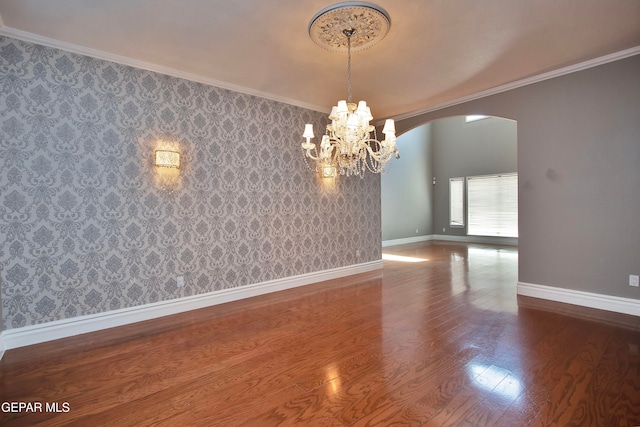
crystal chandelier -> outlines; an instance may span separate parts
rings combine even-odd
[[[399,159],[399,154],[396,144],[395,127],[393,119],[386,120],[383,130],[384,140],[378,141],[375,127],[369,123],[373,119],[370,109],[364,100],[356,104],[352,102],[351,67],[351,50],[362,50],[376,43],[387,34],[390,24],[389,16],[378,6],[362,2],[344,2],[326,8],[316,14],[309,25],[310,36],[317,44],[332,51],[347,52],[348,56],[347,78],[348,82],[348,100],[341,100],[333,107],[329,116],[331,123],[327,125],[326,131],[321,140],[319,153],[310,139],[314,137],[313,124],[306,124],[303,137],[307,140],[300,145],[305,152],[305,160],[309,158],[315,162],[315,169],[321,171],[324,177],[335,176],[337,172],[346,176],[356,175],[362,177],[367,169],[373,173],[382,173],[387,162],[394,156]]]

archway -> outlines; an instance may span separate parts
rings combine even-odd
[[[383,247],[399,244],[436,239],[473,242],[517,245],[517,177],[513,186],[516,224],[515,231],[483,231],[469,227],[468,184],[472,182],[477,187],[479,177],[499,177],[496,185],[502,185],[508,175],[517,175],[517,123],[513,120],[483,115],[481,120],[471,120],[471,116],[454,116],[425,123],[398,136],[398,145],[402,157],[400,161],[392,165],[388,172],[382,176],[381,188],[382,224],[382,237]],[[461,181],[464,193],[460,193],[462,221],[453,221],[451,217],[451,182],[454,178]]]

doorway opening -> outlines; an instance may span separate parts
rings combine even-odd
[[[383,247],[429,240],[444,240],[466,242],[500,244],[517,246],[518,227],[517,144],[517,121],[489,116],[455,116],[436,120],[417,127],[399,136],[397,142],[402,158],[381,178],[382,240]]]

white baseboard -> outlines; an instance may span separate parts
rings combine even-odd
[[[382,248],[386,247],[433,240],[449,241],[469,243],[491,244],[517,246],[518,244],[518,238],[500,237],[468,236],[436,235],[427,235],[405,238],[382,241]]]
[[[63,320],[53,321],[41,324],[6,330],[0,336],[0,350],[6,350],[120,326],[220,304],[324,281],[376,270],[382,268],[383,264],[382,260],[365,263],[273,280],[250,285],[164,301],[149,304]]]
[[[471,243],[490,244],[503,245],[518,246],[518,238],[508,237],[500,237],[478,236],[463,236],[441,235],[433,235],[431,240],[438,240],[460,242]]]
[[[382,247],[386,247],[406,244],[419,242],[433,240],[433,235],[425,235],[423,236],[418,236],[414,237],[397,239],[382,241]]]
[[[554,287],[521,282],[517,283],[517,294],[530,297],[538,298],[586,307],[620,313],[637,316],[640,316],[640,300],[607,295]]]

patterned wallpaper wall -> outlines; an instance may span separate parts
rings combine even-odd
[[[290,105],[3,37],[0,41],[0,262],[3,325],[7,329],[192,295],[380,259],[380,177],[337,179],[332,189],[304,165],[300,144],[304,122],[313,122],[320,135],[327,115]],[[153,151],[161,140],[180,149],[182,164],[176,186],[160,188],[159,176],[152,164]],[[185,275],[185,287],[176,287],[176,275]]]

